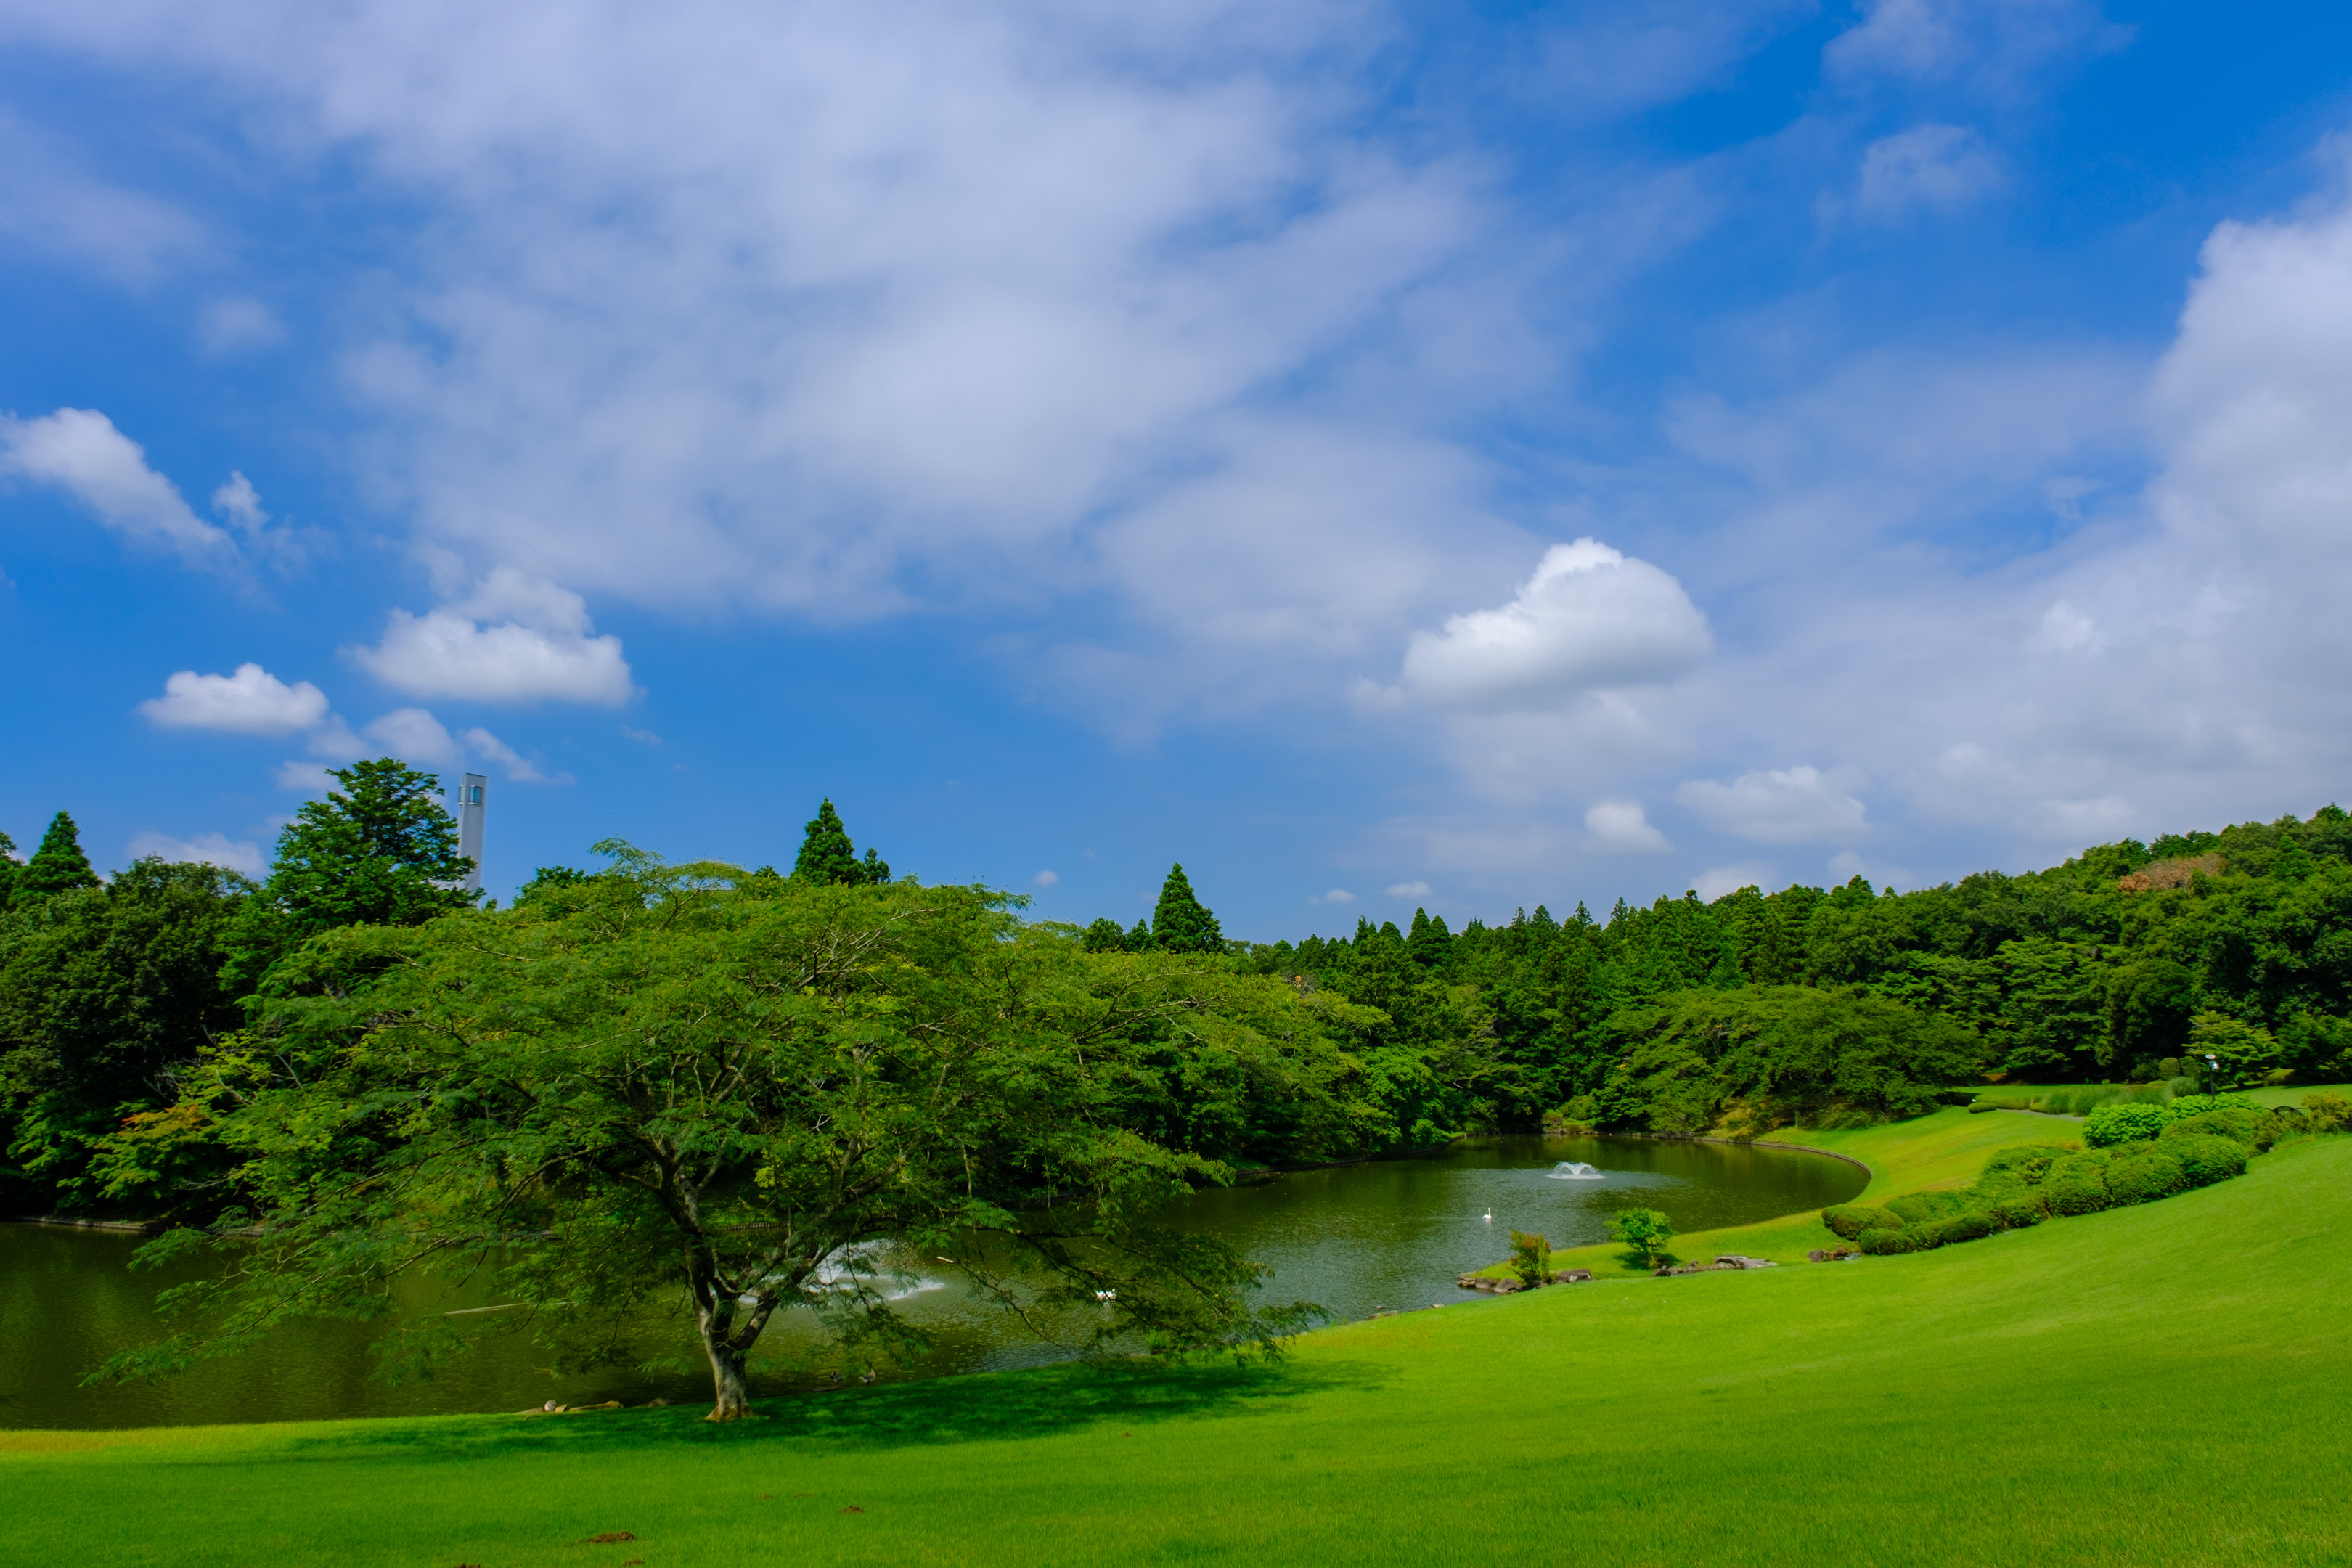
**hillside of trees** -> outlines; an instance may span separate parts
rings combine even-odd
[[[1864,882],[1674,899],[1556,919],[1547,908],[1455,931],[1433,916],[1269,945],[1229,940],[1180,865],[1149,921],[1068,926],[1004,918],[1074,995],[1157,1000],[1124,1015],[1120,1086],[1102,1101],[1136,1137],[1223,1167],[1322,1160],[1425,1145],[1467,1131],[1571,1124],[1667,1133],[1909,1115],[1957,1085],[2218,1078],[2209,1088],[2352,1076],[2352,818],[2331,805],[2308,817],[2099,847],[2051,869],[1895,894]],[[101,881],[61,812],[26,861],[0,855],[0,1212],[161,1213],[226,1202],[228,1159],[215,1138],[225,1062],[243,1072],[323,985],[329,939],[357,929],[420,930],[450,916],[525,921],[660,862],[612,844],[606,870],[544,868],[507,911],[476,910],[433,780],[388,760],[341,771],[335,794],[302,808],[260,883],[208,867],[142,861]],[[855,846],[828,800],[790,871],[705,867],[697,896],[793,900],[819,887],[874,900],[918,883]]]

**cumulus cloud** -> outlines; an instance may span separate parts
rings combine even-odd
[[[1863,155],[1853,205],[1864,218],[1895,223],[1919,214],[1950,215],[1998,189],[2004,181],[2000,163],[1973,128],[1947,124],[1923,124],[1872,142]]]
[[[1040,889],[1049,889],[1056,885],[1060,879],[1056,873],[1049,869],[1038,871],[1032,879],[1034,885]]]
[[[1843,775],[1825,774],[1811,765],[1801,765],[1790,769],[1749,772],[1727,783],[1712,780],[1687,780],[1675,790],[1675,801],[1714,828],[1763,844],[1788,844],[1852,837],[1863,828],[1866,811],[1862,802],[1847,793]]]
[[[204,833],[189,839],[175,838],[157,832],[143,832],[131,838],[127,851],[132,859],[152,857],[170,862],[206,864],[223,868],[257,879],[267,874],[267,860],[261,847],[252,840],[233,840],[219,832]]]
[[[1586,813],[1587,847],[1593,852],[1608,855],[1644,855],[1668,852],[1673,847],[1661,832],[1647,822],[1644,806],[1631,801],[1605,801],[1594,804]]]
[[[233,556],[234,546],[227,533],[196,517],[173,482],[148,466],[142,447],[123,435],[102,412],[68,407],[29,421],[0,415],[0,475],[53,486],[67,492],[106,526],[139,542],[170,546],[192,562],[219,563]]]
[[[1391,885],[1385,890],[1391,897],[1404,898],[1418,898],[1425,896],[1432,891],[1431,885],[1424,881],[1413,880]]]
[[[411,764],[436,768],[456,766],[463,763],[463,749],[448,730],[427,710],[408,706],[385,714],[368,724],[362,733],[383,746],[393,755]]]
[[[279,788],[316,795],[323,795],[337,787],[325,764],[320,763],[292,760],[280,764],[274,772],[273,776]]]
[[[470,727],[463,732],[463,741],[468,752],[498,766],[510,782],[551,782],[535,763],[522,756],[491,732],[480,727]],[[552,781],[558,783],[571,782],[568,774]]]
[[[1333,888],[1321,894],[1310,896],[1307,901],[1310,904],[1346,905],[1356,901],[1356,894],[1345,889]]]
[[[228,676],[184,670],[166,678],[164,696],[142,702],[139,710],[158,726],[261,735],[275,735],[315,729],[329,720],[329,700],[320,689],[307,680],[289,686],[257,663],[247,662]]]
[[[1656,683],[1687,672],[1706,656],[1711,646],[1706,621],[1675,577],[1590,538],[1549,549],[1533,574],[1508,605],[1450,617],[1440,633],[1414,633],[1403,662],[1402,686],[1412,695],[1440,706],[1490,711],[1549,708],[1592,689]]]
[[[493,571],[472,595],[419,617],[394,608],[381,643],[348,650],[355,662],[387,685],[410,695],[505,702],[558,700],[619,706],[635,694],[619,637],[592,636],[582,596],[503,566]]]

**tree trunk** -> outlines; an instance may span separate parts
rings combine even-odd
[[[716,1423],[751,1418],[754,1415],[745,1374],[746,1357],[724,1337],[714,1337],[706,1331],[705,1342],[714,1378],[715,1405],[708,1419]]]

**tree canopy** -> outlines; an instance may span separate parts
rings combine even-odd
[[[890,868],[871,847],[861,861],[837,811],[829,797],[823,801],[816,817],[805,825],[803,840],[795,860],[792,875],[798,879],[817,884],[852,886],[886,883],[891,879]]]
[[[464,887],[471,865],[458,851],[458,825],[441,805],[436,777],[386,757],[329,772],[339,786],[323,800],[307,803],[280,834],[269,875],[228,936],[231,980],[244,994],[257,988],[271,965],[314,934],[357,924],[412,925],[475,902],[478,896]]]
[[[32,858],[14,874],[11,902],[50,898],[62,893],[98,886],[100,880],[79,843],[78,829],[69,814],[60,810],[52,819]]]
[[[1213,913],[1197,899],[1181,863],[1172,866],[1160,892],[1150,925],[1150,943],[1161,951],[1181,953],[1223,953],[1226,943]]]
[[[968,889],[786,882],[750,894],[732,868],[665,867],[640,854],[593,880],[551,883],[511,911],[459,910],[417,927],[354,927],[318,937],[268,983],[262,1035],[215,1047],[190,1077],[187,1107],[235,1156],[235,1204],[219,1213],[215,1234],[261,1230],[229,1245],[229,1281],[183,1289],[179,1302],[220,1308],[216,1326],[117,1360],[116,1371],[152,1370],[243,1345],[291,1315],[379,1312],[387,1279],[413,1268],[488,1273],[568,1365],[612,1358],[643,1313],[684,1298],[713,1373],[717,1419],[748,1411],[747,1363],[774,1312],[805,1305],[851,1345],[888,1347],[914,1334],[887,1302],[893,1270],[911,1258],[945,1260],[1034,1324],[1113,1290],[1117,1308],[1080,1334],[1087,1344],[1136,1334],[1174,1350],[1265,1346],[1302,1323],[1303,1308],[1252,1309],[1246,1297],[1261,1271],[1217,1239],[1171,1231],[1157,1216],[1170,1197],[1230,1174],[1222,1159],[1275,1136],[1282,1148],[1348,1150],[1378,1131],[1346,1042],[1378,1025],[1369,1011],[1265,981],[1148,956],[1094,956],[1057,930],[1018,923],[998,898]],[[464,1325],[442,1316],[403,1326],[409,1353],[445,1352]],[[194,1242],[185,1230],[158,1245],[166,1255]]]

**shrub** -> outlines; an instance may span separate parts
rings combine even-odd
[[[1958,1192],[1932,1191],[1912,1194],[1888,1200],[1882,1206],[1899,1216],[1906,1226],[1930,1222],[1962,1212],[1967,1205]]]
[[[2121,1103],[2100,1107],[2088,1112],[2084,1126],[2084,1142],[2091,1147],[2105,1147],[2157,1138],[2169,1122],[2166,1110],[2147,1103]]]
[[[2191,1094],[2183,1095],[2168,1103],[2166,1108],[2170,1118],[2178,1121],[2210,1112],[2223,1110],[2260,1110],[2264,1108],[2250,1097],[2241,1094]]]
[[[2205,1135],[2216,1135],[2231,1139],[2256,1152],[2269,1149],[2279,1130],[2265,1110],[2231,1109],[2194,1115],[2170,1123],[2160,1135],[2164,1139]]]
[[[2087,1152],[2067,1156],[2054,1163],[2042,1184],[2042,1196],[2049,1214],[2068,1216],[2095,1213],[2112,1205],[2105,1177],[2105,1168],[2108,1163],[2103,1152]]]
[[[2011,1172],[2028,1184],[2039,1184],[2045,1178],[2053,1162],[2076,1151],[2074,1144],[2038,1144],[2016,1146],[1998,1151],[1988,1158],[1983,1173],[1989,1176]]]
[[[2191,1184],[2186,1167],[2169,1153],[2151,1148],[2116,1162],[2105,1173],[2107,1189],[2116,1206],[2154,1201],[2184,1191]]]
[[[2192,1132],[2177,1135],[2169,1128],[2165,1137],[2158,1142],[2158,1148],[2164,1154],[2180,1164],[2190,1185],[2202,1186],[2244,1173],[2249,1154],[2244,1145],[2230,1138]]]
[[[1964,1212],[1937,1220],[1921,1229],[1921,1237],[1927,1246],[1937,1247],[1977,1239],[1993,1234],[2002,1227],[1991,1215],[1980,1212]]]
[[[1986,1211],[2007,1228],[2022,1228],[2041,1223],[2046,1215],[2038,1194],[1997,1199]]]
[[[1920,1249],[1920,1242],[1906,1229],[1873,1228],[1863,1232],[1856,1239],[1860,1250],[1867,1255],[1878,1256],[1906,1253]]]
[[[1548,1283],[1550,1271],[1550,1248],[1546,1236],[1541,1233],[1528,1234],[1513,1229],[1508,1233],[1513,1253],[1510,1268],[1525,1287],[1533,1288]]]
[[[2352,1100],[2333,1093],[2318,1093],[2306,1096],[2303,1102],[2304,1112],[2311,1130],[2319,1131],[2344,1131],[2352,1128]]]
[[[1654,1258],[1664,1252],[1675,1231],[1668,1216],[1664,1212],[1649,1209],[1629,1209],[1617,1214],[1611,1222],[1611,1233],[1613,1239],[1649,1258]]]
[[[1906,1223],[1901,1216],[1881,1207],[1859,1205],[1840,1205],[1825,1208],[1822,1213],[1822,1223],[1834,1234],[1848,1240],[1856,1239],[1865,1229],[1881,1228],[1890,1230],[1901,1230]]]

